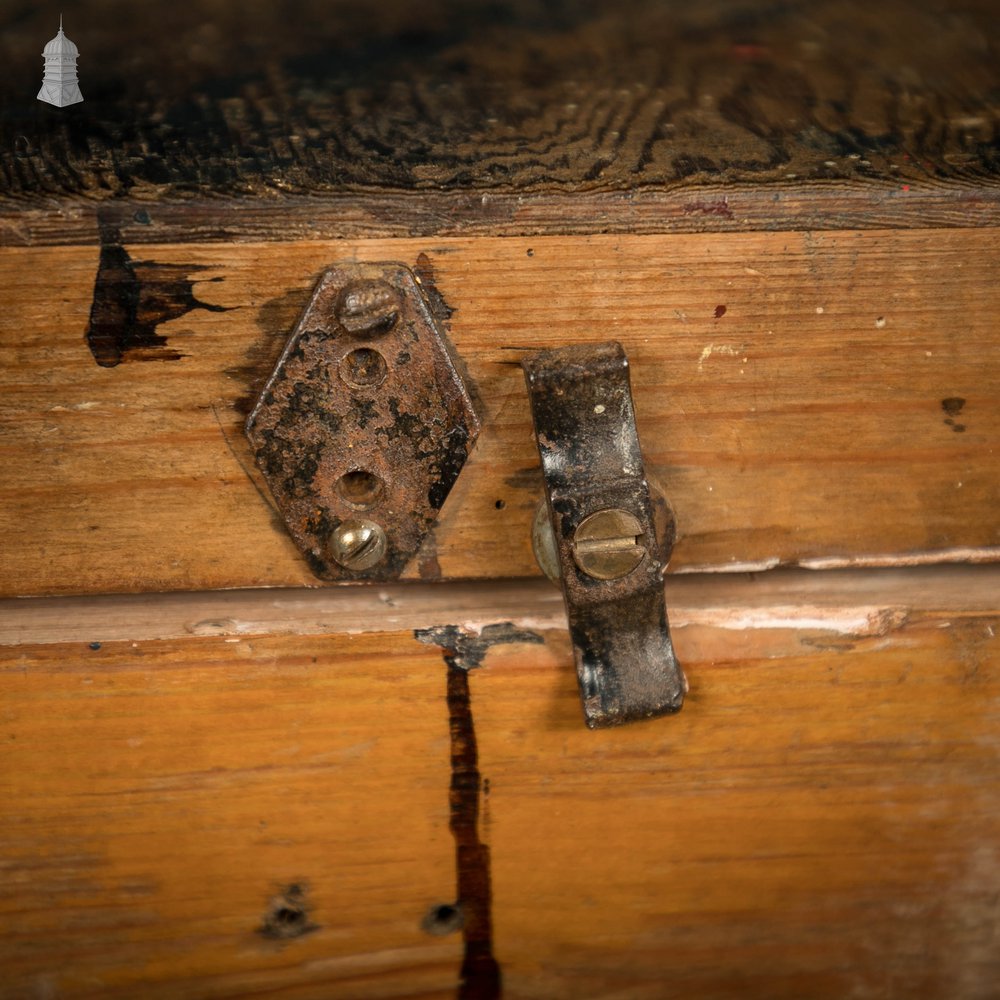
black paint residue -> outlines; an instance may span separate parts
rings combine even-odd
[[[244,392],[234,401],[233,408],[243,416],[247,416],[252,410],[266,382],[274,370],[277,361],[309,297],[308,289],[296,289],[264,302],[259,309],[256,322],[260,335],[252,338],[246,353],[240,363],[224,370],[225,374],[236,382]]]
[[[258,934],[273,940],[288,940],[300,937],[317,930],[318,926],[310,920],[305,885],[298,883],[294,883],[284,887],[269,900]]]
[[[480,840],[478,826],[482,780],[478,766],[478,751],[471,706],[468,672],[480,665],[491,646],[503,643],[544,643],[543,637],[533,631],[516,628],[510,621],[484,627],[479,634],[467,632],[454,625],[415,630],[414,635],[418,641],[441,647],[447,667],[447,700],[449,712],[451,757],[450,826],[456,845],[457,885],[458,898],[453,908],[461,915],[464,947],[459,1000],[497,1000],[501,994],[501,972],[492,951],[491,877],[489,846]]]
[[[436,274],[432,260],[426,253],[421,252],[418,256],[413,269],[433,315],[439,322],[446,323],[453,316],[455,309],[448,304],[438,289],[436,282]]]
[[[498,644],[524,643],[539,644],[545,643],[543,637],[532,630],[518,628],[509,621],[486,626],[478,633],[469,632],[456,625],[447,625],[415,630],[414,635],[417,640],[426,644],[439,646],[443,650],[445,662],[449,667],[467,671],[480,666],[489,649]]]
[[[944,421],[945,424],[951,426],[954,431],[958,433],[966,431],[966,424],[957,423],[955,419],[962,411],[966,403],[965,399],[961,397],[949,397],[941,400],[941,405],[942,409],[947,415]]]
[[[191,274],[208,268],[201,265],[177,265],[133,260],[123,245],[119,228],[106,220],[100,219],[101,249],[86,340],[97,364],[103,367],[115,367],[124,360],[178,360],[184,355],[167,347],[167,337],[156,332],[159,324],[175,319],[196,308],[217,312],[227,311],[227,307],[200,302],[194,295]],[[222,281],[218,277],[207,280]]]

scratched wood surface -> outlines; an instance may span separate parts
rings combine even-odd
[[[62,7],[53,0],[0,9],[0,231],[12,243],[93,240],[96,203],[131,202],[128,215],[168,203],[158,217],[172,240],[238,237],[285,240],[319,226],[322,235],[402,235],[469,231],[562,232],[607,230],[967,225],[997,220],[1000,204],[996,131],[1000,122],[1000,67],[993,0],[968,0],[959,7],[930,0],[821,0],[808,4],[727,0],[665,5],[654,0],[510,0],[498,4],[389,0],[373,5],[301,0],[277,6],[264,0],[132,3],[127,0],[80,0],[66,16],[66,31],[79,47],[83,104],[60,110],[37,101],[43,44],[54,34]]]
[[[0,253],[0,282],[7,294],[0,317],[2,454],[0,594],[33,595],[315,584],[275,514],[242,432],[242,423],[322,269],[336,259],[400,260],[415,268],[448,328],[481,402],[483,433],[441,514],[436,532],[405,572],[413,579],[536,576],[529,525],[542,492],[519,358],[526,349],[619,338],[630,355],[639,430],[648,468],[675,506],[680,531],[672,571],[798,564],[812,567],[996,558],[1000,544],[1000,341],[998,337],[1000,244],[990,230],[375,241],[297,243],[276,254],[271,245],[127,246],[108,228],[104,248],[14,248]],[[96,281],[110,307],[87,341]]]
[[[992,567],[847,575],[820,574],[796,609],[794,577],[693,579],[673,636],[692,689],[680,716],[628,728],[594,733],[584,729],[567,634],[550,620],[539,622],[531,595],[497,597],[504,614],[471,630],[441,628],[491,604],[482,594],[474,609],[465,588],[427,588],[420,635],[370,611],[355,623],[364,634],[151,637],[150,624],[108,615],[132,637],[101,641],[100,623],[74,614],[79,598],[60,601],[73,635],[0,647],[3,718],[0,934],[1,997],[492,997],[521,998],[817,998],[917,996],[931,1000],[987,1000],[1000,976],[996,942],[1000,828],[1000,578]],[[220,597],[204,596],[209,617]]]

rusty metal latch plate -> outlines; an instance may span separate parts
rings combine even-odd
[[[472,401],[418,284],[408,267],[394,263],[339,264],[325,271],[247,421],[246,430],[258,464],[292,536],[318,577],[329,580],[387,580],[397,578],[418,550],[456,480],[480,431]]]
[[[546,492],[546,499],[587,725],[593,728],[614,725],[674,712],[682,706],[686,684],[674,652],[667,620],[663,576],[673,538],[672,526],[657,537],[655,516],[636,429],[627,358],[620,344],[574,346],[537,353],[523,360]]]

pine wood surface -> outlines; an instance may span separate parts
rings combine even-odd
[[[82,0],[67,17],[67,31],[77,44],[84,103],[60,110],[37,101],[41,46],[54,33],[61,7],[47,1],[0,11],[0,242],[14,245],[93,241],[98,205],[120,210],[134,240],[269,239],[464,234],[859,228],[996,225],[1000,217],[996,133],[1000,119],[1000,65],[991,0],[946,6],[933,0],[821,0],[808,4],[727,0],[665,5],[655,0],[467,3],[456,0],[336,5],[317,0],[129,4],[123,0]]]
[[[618,338],[630,355],[638,425],[649,475],[659,480],[676,511],[680,534],[671,571],[994,559],[1000,542],[1000,476],[994,451],[1000,433],[998,243],[989,230],[323,242],[271,245],[130,246],[109,226],[103,248],[14,248],[0,253],[0,282],[7,296],[0,318],[3,448],[0,590],[6,596],[307,585],[317,583],[276,517],[242,432],[243,421],[322,269],[338,259],[399,260],[415,268],[471,378],[485,428],[439,519],[436,531],[404,575],[429,579],[537,576],[530,545],[530,519],[542,495],[519,358],[526,349]],[[136,311],[86,339],[96,281]]]
[[[1000,970],[996,941],[1000,823],[995,794],[1000,765],[1000,591],[995,568],[866,572],[865,602],[900,612],[865,626],[833,611],[852,591],[838,574],[818,574],[807,599],[828,614],[789,623],[787,601],[797,574],[692,580],[689,621],[674,626],[674,641],[692,688],[679,716],[599,733],[584,728],[567,634],[523,610],[463,629],[468,589],[445,587],[423,624],[456,624],[445,649],[388,619],[369,618],[364,634],[150,638],[86,639],[2,648],[4,824],[0,828],[2,997],[484,997],[497,995],[484,963],[467,965],[470,952],[496,960],[506,998],[816,998],[918,996],[934,1000],[983,1000],[993,995]],[[435,936],[425,931],[428,908],[457,902],[478,925]],[[739,627],[707,612],[729,605],[758,610],[758,626]],[[67,620],[80,599],[62,600]]]

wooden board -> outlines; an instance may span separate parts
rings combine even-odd
[[[938,1000],[982,1000],[992,995],[1000,970],[997,948],[1000,741],[1000,577],[993,567],[688,579],[673,637],[692,689],[680,716],[598,733],[583,727],[567,635],[550,620],[537,621],[530,593],[518,609],[511,594],[469,600],[467,588],[425,588],[418,615],[426,626],[456,624],[447,650],[374,612],[358,614],[360,634],[152,637],[154,624],[109,613],[121,637],[101,642],[96,622],[74,612],[94,599],[62,599],[63,621],[79,623],[75,635],[0,649],[5,821],[0,832],[2,997],[491,997],[523,998],[743,996],[777,998],[906,995]],[[425,930],[428,907],[459,902],[466,927],[434,936]],[[290,895],[308,914],[278,922],[305,931],[278,938],[261,933]],[[20,621],[44,625],[53,604],[21,601]],[[227,597],[204,594],[206,616]]]
[[[415,268],[440,313],[481,401],[484,431],[429,540],[405,575],[430,579],[535,576],[529,524],[542,495],[519,358],[526,349],[619,338],[629,352],[639,428],[649,474],[659,480],[676,510],[680,534],[672,571],[995,559],[1000,543],[1000,342],[995,335],[1000,245],[989,230],[331,242],[300,242],[277,251],[272,244],[128,247],[108,228],[103,247],[4,250],[0,255],[0,283],[7,297],[0,317],[2,453],[0,594],[29,595],[316,584],[273,510],[242,432],[242,423],[322,269],[336,259],[400,260]],[[96,280],[124,302],[137,298],[138,314],[99,341],[86,338]]]
[[[806,5],[709,0],[694,6],[639,0],[588,2],[521,0],[492,5],[433,0],[418,5],[388,0],[377,7],[298,0],[279,8],[263,0],[133,5],[122,0],[84,0],[66,15],[66,31],[79,47],[83,104],[60,110],[37,101],[41,47],[56,31],[61,7],[53,0],[0,14],[0,54],[7,69],[0,87],[0,198],[6,216],[22,207],[62,211],[82,202],[119,198],[254,197],[362,192],[519,193],[655,190],[724,183],[757,187],[798,180],[839,189],[858,209],[872,197],[914,181],[978,198],[997,187],[998,61],[994,36],[995,4],[982,0],[947,9],[932,0],[893,0],[875,5],[858,0],[824,0]]]
[[[454,940],[427,934],[420,925],[431,907],[455,901],[454,849],[448,830],[449,737],[440,657],[426,654],[386,661],[382,636],[332,639],[115,643],[92,650],[88,643],[9,649],[3,663],[3,799],[0,963],[4,969],[0,997],[237,997],[282,990],[287,997],[448,996],[454,991],[461,947]]]

